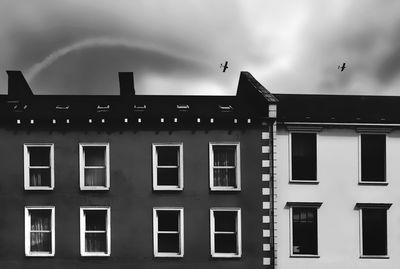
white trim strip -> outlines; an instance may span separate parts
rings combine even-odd
[[[328,125],[347,126],[387,126],[400,127],[400,124],[394,124],[376,123],[340,123],[334,122],[330,123],[326,122],[280,122],[277,124],[294,125]]]

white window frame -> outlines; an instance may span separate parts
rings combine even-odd
[[[216,258],[240,258],[242,254],[242,234],[241,229],[242,231],[241,222],[241,208],[231,207],[216,207],[210,209],[210,245],[211,257]],[[220,211],[224,212],[228,211],[232,212],[236,212],[237,216],[236,221],[236,225],[237,243],[236,241],[237,247],[237,253],[216,253],[215,250],[215,240],[214,236],[216,232],[215,229],[215,223],[214,212],[217,212],[215,211]]]
[[[210,190],[213,191],[240,191],[241,189],[241,167],[240,162],[241,164],[240,157],[240,142],[209,142],[209,178]],[[236,183],[236,187],[226,186],[215,186],[214,183],[214,157],[213,146],[236,146],[235,163]]]
[[[26,206],[25,209],[25,256],[34,257],[51,257],[55,255],[55,207],[53,206]],[[30,251],[31,247],[30,243],[31,223],[31,216],[29,212],[32,210],[50,210],[51,212],[51,234],[52,232],[51,241],[51,245],[52,247],[50,252],[32,252]]]
[[[152,151],[153,185],[153,190],[166,190],[179,191],[183,190],[183,143],[153,143],[152,146]],[[157,182],[158,157],[157,148],[157,147],[179,147],[178,172],[178,185],[158,185]],[[161,167],[167,168],[170,166],[162,166]]]
[[[153,210],[153,251],[154,257],[183,257],[184,255],[184,209],[181,207],[154,207]],[[178,223],[179,227],[178,226],[179,232],[178,230],[179,236],[180,250],[178,253],[170,252],[159,252],[158,249],[158,235],[160,232],[158,229],[158,218],[157,211],[179,211],[179,219]],[[167,232],[163,231],[165,233],[174,233],[171,231],[172,232]]]
[[[111,214],[110,207],[92,206],[87,206],[85,207],[80,207],[80,252],[81,256],[89,257],[92,256],[110,256],[111,254]],[[107,243],[106,241],[107,250],[104,254],[104,252],[86,252],[85,249],[85,242],[86,236],[85,238],[86,230],[86,216],[84,212],[87,211],[95,211],[97,210],[106,211],[106,237]]]
[[[83,190],[109,190],[110,186],[110,150],[109,143],[79,143],[79,147],[80,179],[80,189]],[[106,186],[86,186],[85,183],[85,164],[84,147],[105,147],[105,180]]]
[[[322,203],[316,202],[288,202],[287,205],[289,208],[289,216],[290,244],[290,257],[294,257],[313,258],[318,258],[320,257],[319,252],[320,243],[319,222],[319,213],[318,211]],[[302,254],[294,253],[293,250],[293,208],[315,208],[317,211],[316,219],[317,221],[317,254]]]
[[[388,185],[387,172],[387,154],[388,150],[387,141],[387,137],[386,133],[378,132],[368,132],[366,133],[359,133],[358,136],[358,184],[363,185]],[[363,181],[362,178],[362,153],[361,151],[362,135],[384,135],[385,137],[385,176],[384,181]]]
[[[52,143],[28,143],[24,144],[24,186],[25,190],[53,190],[54,188],[55,182],[54,177],[55,179],[54,166],[54,144]],[[30,154],[28,148],[32,148],[34,147],[49,147],[50,149],[50,155],[49,157],[50,167],[45,166],[45,167],[38,166],[34,166],[34,168],[50,168],[50,186],[31,186],[30,183]]]
[[[289,143],[288,147],[289,151],[289,183],[294,183],[313,184],[319,184],[318,173],[318,140],[319,132],[311,131],[292,131],[290,132],[289,133]],[[292,135],[293,133],[297,134],[298,133],[315,134],[316,144],[316,178],[315,180],[309,179],[311,180],[299,180],[293,179],[292,170]]]
[[[362,205],[356,204],[356,207],[359,211],[359,235],[360,241],[359,239],[360,245],[360,258],[375,259],[386,259],[390,258],[389,251],[389,244],[388,227],[389,223],[388,222],[388,211],[391,205],[392,204],[385,204],[382,206],[379,204],[370,204]],[[365,255],[363,252],[363,232],[362,228],[363,224],[362,219],[362,213],[363,209],[379,209],[386,210],[386,233],[387,231],[386,238],[386,250],[387,254],[385,255]]]

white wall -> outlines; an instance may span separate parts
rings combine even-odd
[[[377,269],[391,269],[400,268],[400,131],[394,131],[388,134],[386,139],[387,151],[387,186],[358,185],[359,158],[358,153],[359,134],[353,129],[332,129],[324,128],[317,136],[317,173],[319,184],[315,185],[295,183],[289,184],[289,132],[282,128],[278,128],[276,140],[276,180],[275,191],[277,195],[275,208],[277,216],[276,222],[277,268],[282,269],[300,269],[304,268],[311,269],[366,268]],[[321,258],[290,257],[289,218],[289,209],[284,206],[288,202],[323,202],[322,206],[318,210],[319,254]],[[394,203],[387,212],[388,230],[388,251],[389,259],[372,259],[360,258],[360,251],[359,210],[355,209],[355,203]]]

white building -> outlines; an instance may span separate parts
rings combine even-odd
[[[275,157],[274,200],[276,268],[289,269],[335,269],[339,268],[364,269],[389,269],[400,268],[400,97],[277,94],[278,102],[278,122],[274,149]]]

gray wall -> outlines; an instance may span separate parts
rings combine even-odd
[[[262,242],[261,147],[261,128],[252,130],[207,130],[139,131],[127,130],[115,132],[89,130],[85,131],[66,130],[62,131],[23,129],[19,131],[0,129],[0,203],[2,211],[0,215],[0,268],[187,268],[262,268]],[[209,208],[218,206],[237,207],[242,208],[242,257],[238,259],[211,259],[210,254],[209,229]],[[241,141],[241,170],[242,190],[238,192],[209,192],[208,157],[208,145],[209,141]],[[156,206],[177,206],[184,207],[185,249],[183,258],[153,258],[152,208]],[[79,207],[88,205],[105,205],[111,207],[111,256],[104,258],[80,257],[79,218]],[[24,206],[37,206],[39,205],[55,205],[56,233],[55,256],[48,258],[24,257]],[[180,192],[152,192],[152,156],[151,147],[153,142],[183,142],[184,166],[184,190]],[[97,192],[79,191],[79,142],[110,142],[110,190]],[[55,143],[55,189],[51,191],[25,191],[23,186],[23,143]]]

